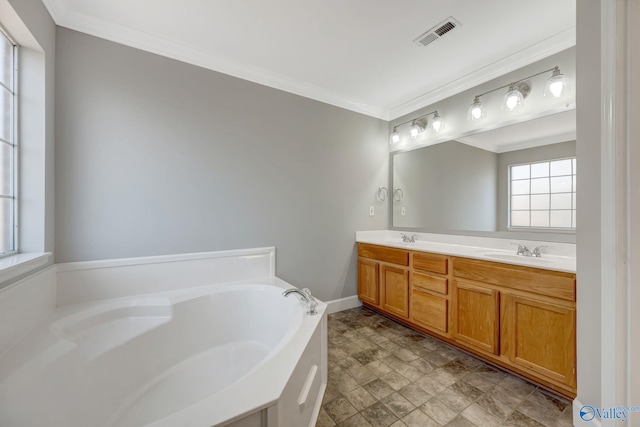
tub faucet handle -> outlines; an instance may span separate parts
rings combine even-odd
[[[306,314],[309,315],[316,315],[317,313],[317,302],[313,296],[312,297],[311,292],[308,288],[304,288],[303,287],[302,292],[306,294],[308,298],[308,300],[305,304],[306,310]]]
[[[517,255],[522,256],[527,256],[527,257],[532,255],[531,252],[526,246],[516,242],[511,242],[511,245],[517,245],[518,247],[517,251]]]
[[[537,257],[541,257],[542,255],[541,251],[540,250],[549,247],[546,245],[542,245],[535,247],[535,248],[532,253],[532,256]]]

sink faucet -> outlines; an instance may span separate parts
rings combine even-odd
[[[530,250],[524,245],[517,243],[510,243],[513,245],[517,245],[518,247],[516,255],[521,256],[529,257],[533,255],[532,254]]]
[[[531,256],[536,257],[541,257],[542,255],[540,251],[540,249],[545,248],[548,246],[546,245],[540,245],[542,246],[537,246],[532,253]]]
[[[301,290],[297,288],[292,288],[284,291],[282,294],[285,297],[292,293],[295,293],[299,295],[301,300],[305,303],[306,311],[307,315],[317,315],[317,302],[313,296],[312,297],[311,292],[307,287]]]
[[[407,236],[403,233],[401,233],[401,237],[403,241],[404,242],[411,243],[415,243],[416,241],[417,235],[415,235],[415,234],[410,237]]]

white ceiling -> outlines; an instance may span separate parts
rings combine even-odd
[[[483,0],[191,0],[42,0],[58,25],[152,52],[387,120],[393,119],[575,45],[575,0]],[[460,26],[427,47],[419,47],[411,41],[450,16],[460,22]]]

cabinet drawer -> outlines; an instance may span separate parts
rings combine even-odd
[[[448,280],[447,278],[431,276],[423,274],[412,272],[410,276],[410,280],[412,288],[413,289],[421,290],[422,289],[431,291],[439,293],[447,296],[448,290]]]
[[[412,255],[413,264],[413,268],[417,270],[432,272],[445,275],[448,274],[448,257],[444,255],[421,253],[414,252]]]
[[[517,266],[499,263],[455,257],[453,261],[453,273],[456,278],[464,278],[472,280],[553,297],[575,302],[575,274],[527,267]]]
[[[436,296],[426,292],[422,292],[414,290],[411,295],[411,321],[420,326],[425,328],[447,334],[448,332],[448,299]]]
[[[380,246],[358,243],[358,256],[378,260],[384,262],[407,266],[409,265],[409,252],[405,250]]]

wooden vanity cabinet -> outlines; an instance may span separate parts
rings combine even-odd
[[[411,300],[410,320],[416,325],[445,337],[449,337],[450,313],[449,286],[450,281],[449,274],[449,257],[442,255],[412,252],[411,257],[410,283],[411,287]]]
[[[380,287],[382,296],[381,299],[381,308],[389,313],[405,319],[409,319],[409,273],[407,268],[392,266],[393,265],[382,264],[380,267]]]
[[[453,336],[456,341],[461,342],[476,349],[497,355],[499,351],[499,294],[497,290],[457,280],[454,283],[454,302],[455,306],[454,329]]]
[[[575,366],[576,356],[576,347],[575,343],[576,331],[576,317],[575,308],[541,301],[535,298],[504,293],[502,300],[503,323],[502,328],[502,352],[508,359],[513,364],[541,375],[562,384],[575,388],[576,384]]]
[[[365,303],[367,303],[377,307],[379,306],[379,263],[370,260],[359,258],[358,261],[358,298]]]
[[[358,243],[358,295],[364,305],[377,310],[419,331],[426,332],[527,378],[543,386],[572,398],[576,396],[576,327],[575,274],[437,254]]]
[[[571,397],[575,397],[576,387],[576,333],[575,274],[478,260],[454,257],[453,262],[456,310],[454,339],[468,348],[492,354],[504,366]]]
[[[365,303],[402,319],[409,319],[409,252],[405,250],[374,245],[364,244],[358,244],[358,296]]]

